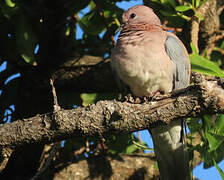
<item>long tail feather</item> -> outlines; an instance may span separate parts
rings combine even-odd
[[[157,157],[158,167],[159,165],[160,176],[161,180],[190,180],[189,162],[188,157],[188,153],[186,147],[186,142],[184,136],[183,126],[183,122],[180,120],[175,120],[177,121],[173,121],[168,125],[162,125],[152,129],[150,129],[150,131],[152,135],[154,146],[155,153]]]

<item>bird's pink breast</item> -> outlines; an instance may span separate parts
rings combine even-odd
[[[149,32],[145,33],[143,32],[141,36],[136,35],[139,31],[132,34],[132,35],[120,37],[118,42],[112,53],[112,65],[116,71],[118,75],[125,83],[129,85],[133,93],[138,96],[149,96],[153,94],[158,91],[162,91],[169,92],[172,90],[172,82],[173,74],[172,76],[173,69],[173,65],[166,54],[163,46],[157,41],[155,39]]]

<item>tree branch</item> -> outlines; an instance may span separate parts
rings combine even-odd
[[[113,75],[111,71],[110,63],[109,59],[105,60],[103,58],[94,56],[90,56],[84,55],[86,56],[78,56],[67,61],[63,64],[55,71],[53,75],[55,80],[55,87],[58,93],[59,92],[71,91],[74,92],[111,92],[116,91],[116,83],[114,79]]]
[[[189,87],[185,92],[178,95],[151,102],[147,102],[140,104],[135,104],[127,102],[111,101],[99,101],[98,103],[84,107],[80,107],[76,109],[66,110],[62,110],[21,120],[6,124],[0,126],[0,146],[4,148],[9,147],[11,148],[27,144],[38,143],[48,143],[73,137],[88,136],[104,136],[113,133],[128,133],[143,129],[152,128],[161,123],[168,123],[174,119],[186,117],[196,117],[205,114],[224,113],[224,100],[223,79],[214,79],[206,80],[201,76],[197,75],[193,77],[198,84]],[[57,124],[54,123],[56,122],[51,119],[57,119]]]
[[[129,155],[121,154],[110,156],[105,156],[101,154],[88,157],[88,160],[81,160],[75,163],[66,163],[63,161],[55,161],[54,163],[42,177],[40,180],[50,179],[55,180],[73,179],[77,180],[90,179],[94,180],[111,179],[136,179],[159,180],[159,171],[154,168],[156,159],[152,153],[149,154],[137,153]],[[52,178],[52,173],[53,175],[54,178]]]

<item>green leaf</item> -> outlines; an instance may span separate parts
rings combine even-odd
[[[189,129],[190,129],[190,132],[192,133],[199,132],[197,131],[201,130],[202,126],[202,123],[200,123],[200,119],[198,118],[188,118],[187,124]]]
[[[187,11],[193,8],[190,6],[176,6],[175,9],[176,11],[183,12]]]
[[[157,160],[154,165],[154,169],[157,170],[159,170]]]
[[[108,137],[106,143],[109,148],[109,151],[113,154],[120,153],[124,153],[128,154],[136,152],[141,148],[137,146],[133,143],[132,139],[133,140],[134,138],[134,141],[140,144],[140,141],[132,134],[128,134],[126,135],[118,135],[120,136],[111,135]],[[142,144],[146,146],[146,143],[144,143]]]
[[[93,35],[97,35],[102,32],[105,28],[105,24],[103,23],[101,22],[103,22],[102,17],[101,17],[96,9],[96,8],[94,9],[90,12],[86,14],[79,20],[78,19],[78,23],[84,32],[85,33]]]
[[[31,56],[25,54],[21,54],[22,58],[28,63],[31,63],[32,59]],[[34,64],[36,64],[35,61]]]
[[[95,1],[91,1],[89,4],[90,10],[93,10],[96,6],[94,2]]]
[[[138,146],[137,146],[134,144],[130,145],[126,148],[126,154],[130,154],[135,152],[139,149]]]
[[[88,106],[87,105],[95,103],[100,100],[111,100],[117,97],[118,96],[117,93],[82,93],[80,96],[82,101],[82,105],[84,106]]]
[[[200,1],[202,0],[196,0],[195,5],[196,8],[198,8],[200,4]]]
[[[122,153],[126,153],[128,147],[133,145],[132,141],[131,140],[131,134],[126,134],[128,135],[123,135],[115,136],[117,135],[112,135],[108,137],[106,143],[109,148],[109,151],[113,154]],[[133,150],[133,147],[131,147],[129,151],[129,152]]]
[[[212,158],[214,158],[217,163],[221,162],[224,158],[224,143],[222,143],[215,151],[211,151],[210,152],[209,147],[204,147],[203,145],[202,151],[203,149],[203,153],[201,154],[204,160],[204,168],[209,168],[213,166],[214,166],[214,164]]]
[[[202,21],[203,19],[204,21],[204,17],[200,14],[196,12],[195,15],[197,17]]]
[[[213,62],[203,57],[198,55],[199,54],[191,54],[190,56],[192,71],[194,71],[202,73],[206,75],[216,76],[223,77],[224,77],[224,74],[222,70]]]
[[[224,49],[224,41],[222,41],[220,47],[222,49]]]
[[[139,139],[137,139],[134,135],[133,133],[132,136],[132,141],[139,149],[146,150],[154,151],[154,149],[149,147],[145,142],[139,141]]]
[[[96,101],[97,93],[92,93],[86,94],[88,93],[82,93],[84,94],[80,94],[82,95],[80,96],[82,100],[82,105],[85,106],[89,105],[90,104],[94,104]]]
[[[208,132],[205,133],[207,139],[209,143],[209,145],[210,151],[214,151],[215,150],[223,143],[224,139],[223,137],[217,136]]]
[[[19,53],[24,60],[26,62],[34,66],[38,64],[37,63],[34,53],[37,43],[37,38],[31,26],[33,25],[29,23],[28,24],[26,17],[23,13],[24,12],[20,11],[15,19],[14,25],[15,29],[15,33],[17,48]]]
[[[224,172],[222,170],[217,164],[214,158],[213,157],[213,162],[220,175],[223,180],[224,180]]]
[[[176,5],[176,1],[174,0],[166,0],[170,3],[168,4],[171,4],[172,7],[175,7]]]
[[[203,128],[205,132],[208,132],[211,128],[211,115],[205,115],[202,117],[203,119],[202,118],[203,122]]]
[[[16,13],[19,8],[17,8],[19,7],[14,4],[16,3],[14,3],[10,0],[9,1],[5,0],[5,3],[3,2],[0,3],[0,15],[2,15],[7,18],[9,19],[11,17]],[[1,23],[1,27],[2,29],[2,25]]]
[[[196,54],[199,55],[198,50],[197,50],[195,45],[191,42],[190,44],[192,52],[194,53],[192,54]]]
[[[219,114],[216,119],[215,123],[216,133],[217,135],[224,136],[224,115],[223,114]]]
[[[5,0],[5,4],[6,3],[8,7],[12,8],[15,7],[15,3],[10,0]]]

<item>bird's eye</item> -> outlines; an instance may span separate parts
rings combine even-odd
[[[133,13],[130,15],[131,20],[132,19],[135,19],[133,18],[137,15]]]

